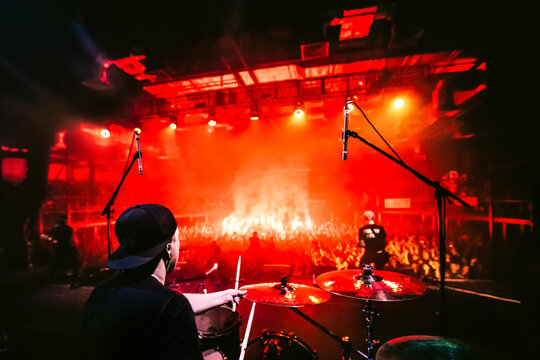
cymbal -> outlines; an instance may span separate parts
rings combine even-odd
[[[487,350],[479,346],[465,341],[452,338],[434,336],[416,335],[411,336],[405,336],[390,340],[381,346],[377,352],[375,360],[466,360],[489,359],[494,359],[493,355],[489,354]]]
[[[366,270],[358,269],[351,269],[349,270],[340,270],[327,272],[316,277],[315,282],[320,288],[337,295],[353,298],[376,301],[401,301],[416,298],[424,294],[427,289],[427,285],[420,280],[400,273],[386,271],[370,270],[366,274]]]
[[[275,282],[271,283],[265,283],[246,285],[239,289],[248,291],[244,298],[255,302],[270,305],[289,307],[300,307],[308,305],[316,305],[321,304],[327,301],[331,298],[331,294],[318,288],[306,285],[290,283],[286,283],[284,287],[283,283]]]

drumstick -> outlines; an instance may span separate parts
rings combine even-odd
[[[245,355],[245,352],[249,338],[250,331],[252,324],[253,317],[256,303],[254,301],[252,305],[252,306],[247,325],[246,330],[243,341],[241,345],[241,352],[239,358],[239,360],[243,360]]]
[[[241,262],[241,254],[238,259],[236,276],[235,283],[235,290],[238,290],[239,281]],[[233,298],[233,304],[232,311],[235,312],[236,310],[236,303]]]

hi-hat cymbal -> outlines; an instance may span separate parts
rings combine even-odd
[[[299,307],[309,305],[317,305],[326,302],[331,298],[331,294],[325,291],[315,287],[300,284],[288,283],[283,286],[283,283],[276,282],[272,283],[264,283],[248,285],[242,287],[239,289],[248,291],[244,298],[258,303],[289,307]]]
[[[390,340],[381,346],[376,355],[376,360],[467,360],[494,359],[496,358],[485,349],[477,345],[465,341],[452,338],[433,336],[417,335],[405,336]]]
[[[316,283],[320,288],[337,295],[353,298],[376,301],[398,301],[407,300],[419,297],[425,293],[427,289],[427,285],[420,280],[400,273],[374,270],[367,273],[361,269],[351,269],[349,270],[340,270],[327,272],[320,275],[315,279]]]

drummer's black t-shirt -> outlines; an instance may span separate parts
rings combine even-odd
[[[127,281],[120,276],[106,280],[95,288],[84,307],[77,346],[76,357],[82,359],[190,359],[203,360],[198,340],[198,334],[192,309],[187,299],[181,294],[165,287],[156,279],[150,276],[138,281]]]

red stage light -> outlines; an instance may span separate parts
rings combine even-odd
[[[102,129],[100,132],[101,136],[104,138],[109,138],[111,135],[109,130],[107,129]]]
[[[213,127],[216,126],[217,123],[216,120],[212,119],[208,121],[208,125]]]
[[[173,130],[175,130],[177,127],[176,123],[172,122],[169,124],[169,127]]]

